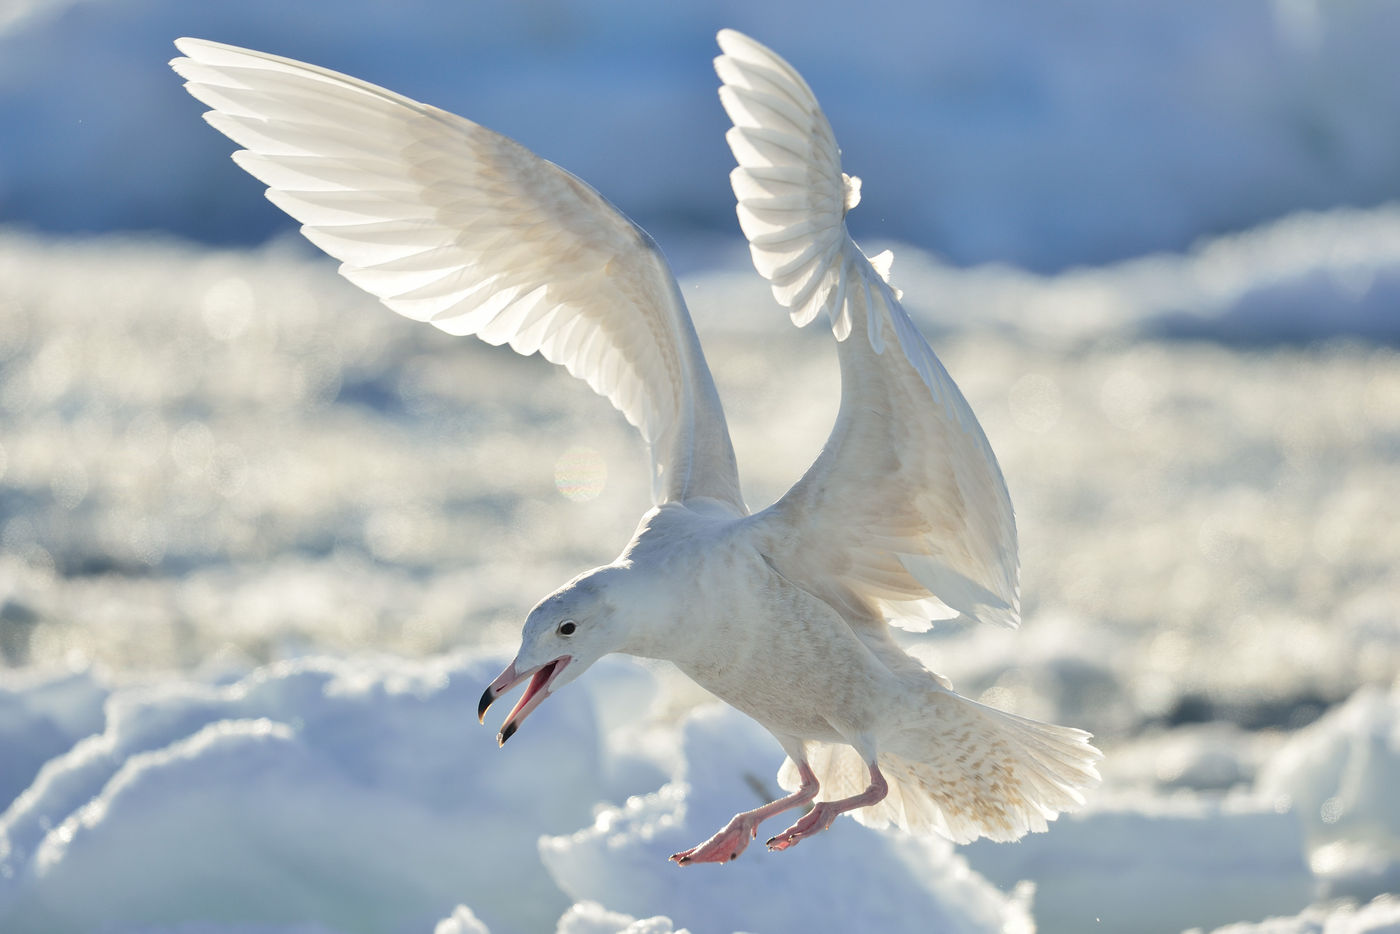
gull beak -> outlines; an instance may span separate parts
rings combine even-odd
[[[517,671],[516,662],[512,662],[483,692],[478,707],[479,721],[484,723],[485,714],[494,701],[527,678],[532,678],[525,692],[508,715],[497,737],[498,744],[502,746],[514,734],[525,719],[550,693],[552,683],[573,658],[568,655],[564,655],[549,662],[524,671]]]

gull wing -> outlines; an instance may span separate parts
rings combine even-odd
[[[825,314],[837,340],[843,392],[837,421],[821,454],[801,479],[777,503],[751,519],[773,567],[789,578],[830,598],[834,581],[904,628],[927,629],[931,618],[961,614],[1014,627],[1019,621],[1017,541],[1011,500],[994,454],[969,404],[899,303],[899,293],[887,283],[888,253],[869,260],[847,234],[844,215],[859,202],[860,181],[843,174],[834,135],[810,88],[795,69],[763,45],[727,29],[717,36],[723,54],[716,59],[721,101],[734,124],[726,136],[739,165],[731,175],[741,227],[750,242],[753,262],[799,327]]]
[[[191,94],[212,108],[204,119],[243,148],[233,159],[268,186],[267,197],[301,223],[303,234],[341,262],[340,273],[398,313],[455,334],[471,335],[558,363],[611,401],[648,443],[652,460],[653,500],[658,503],[711,496],[745,513],[724,414],[688,313],[667,263],[651,239],[588,185],[509,139],[460,117],[341,74],[281,57],[186,37],[175,42],[185,57],[170,62]]]

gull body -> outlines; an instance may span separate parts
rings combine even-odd
[[[891,703],[900,695],[899,666],[928,675],[894,644],[883,621],[867,628],[865,641],[833,608],[784,578],[765,555],[762,524],[714,508],[700,511],[683,504],[668,504],[648,512],[632,541],[615,563],[571,583],[540,606],[544,620],[582,615],[568,598],[575,591],[606,579],[609,611],[627,622],[616,630],[623,641],[611,651],[670,661],[704,688],[764,724],[789,749],[800,749],[801,741],[845,742],[872,728],[881,718],[890,723]],[[820,672],[842,672],[841,678],[823,678]]]
[[[846,811],[864,823],[943,833],[953,839],[1014,839],[1079,804],[1098,778],[1088,734],[1011,715],[973,703],[897,645],[889,626],[926,630],[932,619],[961,615],[1012,627],[1020,621],[1016,535],[1010,499],[996,459],[969,405],[903,309],[888,279],[889,254],[868,259],[846,232],[845,215],[859,203],[860,181],[843,173],[833,132],[809,87],[790,65],[748,36],[721,31],[721,100],[735,124],[726,136],[739,164],[731,178],[756,267],[799,327],[824,316],[837,342],[843,401],[827,445],[807,472],[778,502],[754,514],[745,503],[720,401],[675,279],[650,238],[583,182],[517,144],[470,121],[344,75],[277,56],[186,38],[173,65],[192,94],[212,107],[205,119],[242,146],[237,163],[269,185],[268,197],[301,221],[308,238],[342,261],[341,273],[401,314],[561,364],[614,404],[638,429],[649,450],[654,504],[617,560],[576,577],[538,603],[526,618],[516,659],[483,693],[478,716],[521,682],[530,682],[500,730],[503,745],[537,706],[609,652],[664,659],[769,730],[788,757],[778,777],[788,796],[740,815],[702,844],[671,857],[682,864],[733,860],[770,816],[811,804],[811,810],[767,844],[781,850],[824,829]]]

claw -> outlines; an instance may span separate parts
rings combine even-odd
[[[874,762],[868,764],[871,778],[871,784],[860,794],[835,801],[820,802],[789,828],[767,841],[768,849],[775,851],[786,850],[806,838],[829,828],[839,814],[877,803],[887,795],[887,782]]]
[[[774,815],[806,804],[818,794],[818,783],[808,764],[804,761],[798,764],[802,781],[800,789],[785,797],[756,809],[739,814],[709,840],[695,847],[672,855],[669,859],[680,865],[688,865],[694,862],[713,862],[721,864],[736,860],[751,840],[756,840],[759,823]],[[768,846],[772,849],[778,837],[768,840]]]

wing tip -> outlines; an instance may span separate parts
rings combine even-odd
[[[716,40],[722,54],[715,59],[717,68],[721,59],[727,57],[749,65],[759,65],[783,73],[790,80],[795,79],[799,85],[805,89],[805,83],[793,67],[771,49],[749,36],[731,28],[722,28],[716,35]]]
[[[186,77],[185,70],[188,66],[195,63],[195,56],[200,46],[205,41],[189,37],[178,37],[172,43],[180,55],[169,60],[168,64],[180,77]]]
[[[719,29],[716,35],[716,40],[721,50],[727,54],[742,46],[756,43],[753,39],[735,29],[728,27]]]
[[[173,59],[169,63],[174,70],[188,81],[197,83],[197,77],[187,74],[187,71],[200,70],[206,75],[213,73],[205,69],[214,69],[236,63],[241,59],[257,58],[259,54],[246,49],[202,38],[184,36],[174,39],[173,44],[182,55]]]
[[[221,50],[233,49],[233,47],[211,40],[187,36],[182,36],[173,40],[174,47],[185,56],[192,59],[198,59],[201,52],[209,52]]]

